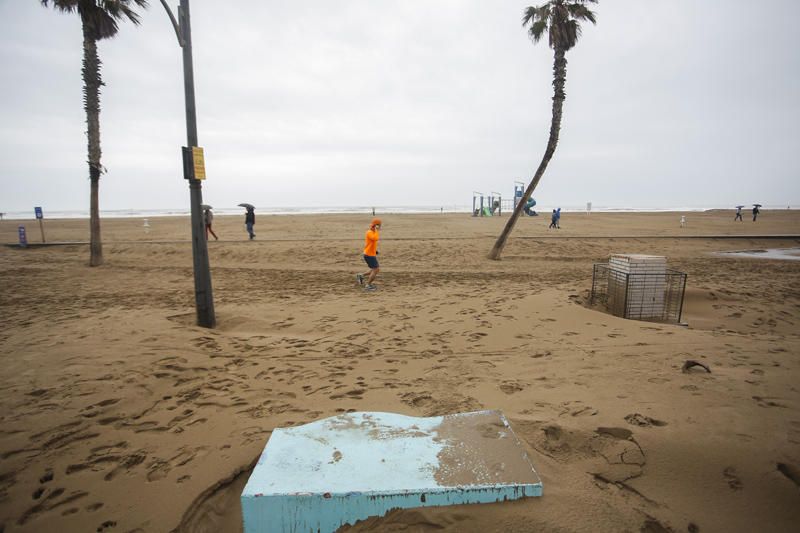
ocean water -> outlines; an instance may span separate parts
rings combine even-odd
[[[373,206],[348,206],[282,207],[256,206],[256,212],[261,215],[363,214],[372,215]],[[381,215],[392,214],[459,213],[468,214],[472,212],[472,205],[418,205],[416,206],[374,206],[375,213]],[[646,207],[592,205],[592,212],[700,212],[715,209],[725,209],[735,212],[734,207],[717,205],[701,206]],[[171,216],[188,216],[191,210],[187,206],[182,208],[160,209],[142,209],[100,210],[101,218],[147,218]],[[44,219],[74,219],[89,218],[89,210],[49,210],[43,205]],[[543,203],[536,205],[535,209],[545,215],[560,206],[565,213],[586,212],[586,205],[551,205]],[[33,207],[28,211],[15,211],[2,213],[3,220],[25,220],[35,218]],[[214,206],[215,215],[236,215],[245,213],[242,207]],[[760,209],[787,209],[787,206],[773,206],[765,205]],[[510,213],[510,201],[504,200],[504,213]]]

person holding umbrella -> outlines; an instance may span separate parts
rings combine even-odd
[[[760,212],[759,207],[760,209],[761,204],[753,204],[752,215],[753,213],[753,222],[755,222],[757,218],[757,217]]]
[[[214,236],[215,240],[218,240],[218,237],[215,233],[212,228],[213,217],[212,206],[203,204],[201,207],[203,210],[203,214],[205,229],[205,234],[207,241],[208,239],[209,232]]]
[[[737,209],[734,221],[738,220],[743,222],[743,220],[741,210],[744,206],[743,205],[739,205],[735,207]]]
[[[253,240],[256,236],[253,229],[255,222],[254,206],[250,204],[246,203],[241,203],[237,205],[246,208],[245,222],[246,228],[249,235],[249,239]]]

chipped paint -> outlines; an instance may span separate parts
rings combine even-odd
[[[391,413],[368,412],[348,413],[296,427],[275,429],[241,496],[245,532],[332,532],[341,526],[372,516],[381,516],[395,508],[498,502],[542,495],[542,485],[527,456],[502,413],[498,411],[481,411],[420,419]]]

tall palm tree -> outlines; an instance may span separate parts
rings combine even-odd
[[[553,83],[554,91],[549,139],[544,155],[534,176],[494,245],[488,257],[498,261],[508,238],[522,211],[524,206],[541,179],[556,148],[560,132],[563,104],[565,97],[564,89],[566,77],[566,52],[574,47],[581,34],[580,22],[588,20],[595,25],[596,21],[595,14],[584,4],[597,3],[597,0],[551,0],[538,7],[528,7],[523,11],[522,26],[529,26],[528,33],[535,44],[547,33],[549,41],[549,47],[554,50]]]
[[[58,11],[69,13],[78,13],[81,17],[83,37],[83,59],[82,74],[84,85],[84,107],[86,115],[88,144],[88,158],[90,185],[90,266],[100,266],[103,262],[102,245],[100,229],[99,206],[99,181],[103,168],[101,161],[99,119],[100,105],[99,100],[100,88],[103,84],[100,69],[101,62],[97,52],[97,41],[114,37],[118,31],[117,21],[126,19],[137,25],[141,22],[132,4],[143,8],[147,8],[147,0],[41,0],[42,5],[47,7],[51,4]]]

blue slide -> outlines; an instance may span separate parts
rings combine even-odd
[[[536,204],[536,203],[535,199],[531,197],[527,201],[523,209],[525,214],[529,216],[538,216],[538,214],[533,208]]]

